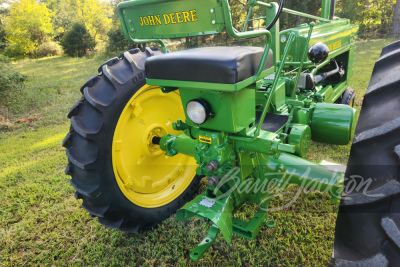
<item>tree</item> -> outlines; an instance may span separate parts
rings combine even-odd
[[[97,41],[107,39],[107,33],[111,26],[112,8],[108,0],[41,0],[41,2],[46,4],[55,14],[53,21],[53,27],[55,31],[55,39],[58,40],[62,38],[64,34],[64,32],[70,28],[74,22],[80,22],[84,24],[89,32],[95,39]]]
[[[400,37],[400,1],[398,0],[397,0],[394,9],[392,23],[390,33],[391,33],[391,37],[396,38]]]
[[[6,40],[6,32],[5,27],[3,23],[5,16],[8,12],[8,10],[0,7],[0,49],[3,49],[5,45],[4,44]]]
[[[123,2],[123,0],[109,0],[109,10],[112,12],[110,17],[112,25],[110,30],[107,33],[108,38],[107,43],[107,52],[122,51],[132,49],[138,47],[145,45],[145,44],[138,45],[131,42],[127,40],[123,32],[121,24],[118,14],[117,7],[119,3]]]
[[[51,20],[53,13],[43,4],[38,3],[34,0],[20,0],[11,3],[8,16],[4,19],[4,23],[6,31],[7,40],[10,44],[5,53],[14,57],[22,57],[33,51],[35,47],[46,41],[53,32]]]
[[[138,46],[137,45],[127,40],[124,35],[121,25],[114,27],[108,31],[107,36],[108,34],[108,38],[107,51],[110,52],[117,51],[121,51],[135,48]]]
[[[72,21],[77,21],[83,23],[86,27],[88,31],[95,40],[103,39],[107,39],[107,33],[111,26],[111,21],[112,11],[109,5],[106,1],[96,0],[65,0],[66,10],[70,17]]]
[[[76,57],[76,56],[80,57],[85,55],[88,50],[93,50],[96,44],[95,40],[90,34],[83,23],[75,22],[72,26],[72,28],[66,32],[61,42],[61,46],[62,46],[66,54],[72,57]]]

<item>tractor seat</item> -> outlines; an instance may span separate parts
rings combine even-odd
[[[230,84],[236,84],[256,74],[264,49],[257,47],[204,47],[169,53],[148,58],[145,63],[146,74],[148,79],[157,79],[213,83]],[[272,67],[273,61],[272,51],[270,50],[265,66],[265,69]]]

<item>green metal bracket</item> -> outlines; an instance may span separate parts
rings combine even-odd
[[[189,125],[181,120],[176,121],[178,122],[173,122],[173,129],[177,131],[182,131],[190,128]]]
[[[202,257],[207,250],[211,247],[215,240],[218,233],[219,233],[220,229],[214,225],[212,225],[207,235],[197,247],[191,252],[190,257],[192,260],[197,261]]]
[[[265,208],[262,208],[264,209],[259,208],[254,216],[249,223],[241,220],[237,218],[233,218],[233,233],[242,237],[250,240],[254,240],[257,235],[262,227],[264,222],[266,219],[268,214],[267,213]]]
[[[207,218],[213,222],[221,231],[225,240],[229,243],[231,243],[233,233],[232,228],[232,216],[234,208],[234,201],[230,194],[221,199],[209,198],[203,193],[195,198],[194,200],[186,204],[182,209],[178,210],[177,215],[177,221],[183,221],[194,216],[195,216],[201,219],[205,219]]]
[[[169,93],[175,91],[179,89],[178,87],[161,87],[162,92],[165,93]]]

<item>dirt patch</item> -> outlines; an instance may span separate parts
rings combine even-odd
[[[0,130],[8,130],[12,128],[14,124],[5,118],[4,116],[0,116]]]
[[[30,116],[26,118],[23,118],[19,119],[14,122],[15,124],[30,123],[40,120],[40,117],[36,116]]]
[[[11,131],[20,127],[20,125],[24,124],[28,124],[41,120],[42,118],[38,116],[31,116],[24,118],[19,119],[13,122],[7,119],[4,116],[0,115],[0,130],[7,131]],[[28,129],[29,129],[35,132],[36,128],[32,126],[29,126]]]

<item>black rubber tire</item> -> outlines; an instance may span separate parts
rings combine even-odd
[[[369,86],[364,99],[347,167],[343,198],[340,205],[336,226],[332,266],[400,266],[400,144],[400,74],[400,40],[384,48],[380,57],[376,62]],[[356,190],[352,190],[356,184]]]
[[[153,228],[159,223],[173,214],[184,204],[189,201],[199,189],[200,176],[195,176],[186,190],[177,198],[165,206],[154,208],[145,208],[137,206],[125,197],[118,185],[113,171],[111,151],[114,132],[119,118],[127,103],[137,91],[145,85],[144,63],[147,58],[156,54],[161,54],[158,50],[147,48],[143,51],[136,49],[126,52],[118,58],[113,58],[100,67],[99,74],[94,76],[85,83],[81,90],[84,97],[73,106],[68,115],[71,121],[71,129],[63,142],[69,161],[65,174],[72,175],[71,184],[76,190],[75,198],[83,200],[82,207],[89,212],[92,217],[98,217],[99,222],[108,227],[128,232],[136,232]]]
[[[342,95],[335,103],[340,104],[348,105],[353,107],[354,106],[355,98],[355,90],[349,87],[344,91],[344,92]]]
[[[350,88],[347,88],[345,92],[344,92],[341,100],[341,104],[348,105],[353,107],[354,106],[355,98],[355,90],[349,87]]]

